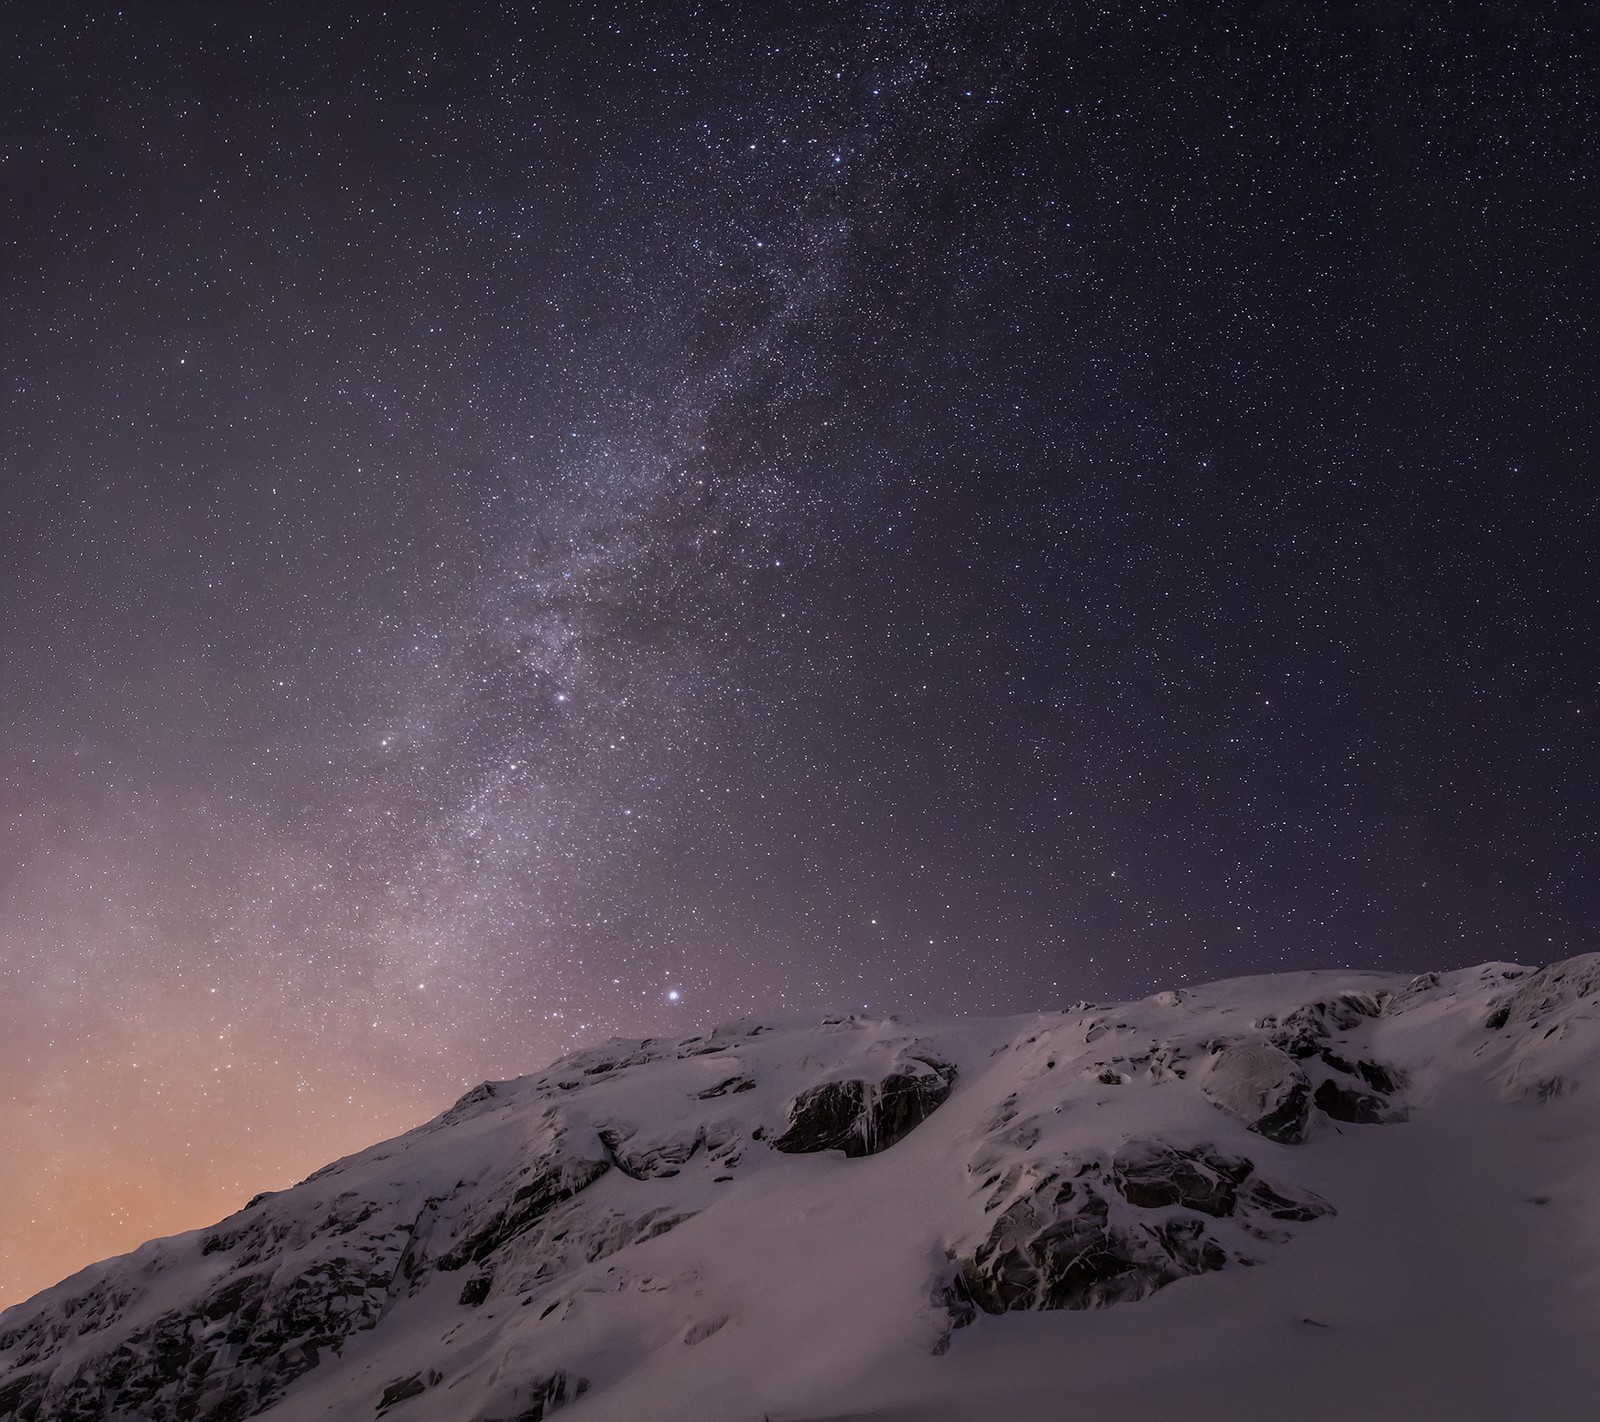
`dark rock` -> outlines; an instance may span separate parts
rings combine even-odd
[[[581,1397],[588,1391],[589,1383],[586,1378],[569,1376],[566,1372],[556,1372],[545,1378],[539,1379],[518,1389],[518,1395],[514,1403],[518,1410],[510,1413],[496,1413],[482,1418],[480,1422],[541,1422],[552,1412]]]
[[[533,1228],[550,1210],[576,1195],[603,1175],[610,1167],[610,1161],[571,1154],[559,1149],[543,1161],[534,1178],[516,1191],[510,1204],[500,1209],[460,1245],[439,1260],[438,1267],[446,1269],[459,1268],[470,1262],[480,1263],[511,1240]]]
[[[736,1094],[754,1089],[756,1083],[745,1075],[736,1075],[727,1078],[715,1085],[697,1093],[697,1099],[705,1100],[717,1098],[730,1094]]]
[[[48,1376],[42,1373],[17,1376],[0,1385],[0,1416],[7,1417],[21,1413],[25,1401],[43,1392]]]
[[[426,1391],[428,1385],[419,1373],[390,1383],[385,1389],[377,1405],[377,1410],[381,1412],[398,1403],[419,1395]]]
[[[954,1084],[955,1068],[947,1063],[917,1057],[879,1082],[871,1083],[857,1079],[824,1083],[800,1093],[789,1106],[789,1129],[771,1142],[773,1148],[788,1153],[806,1153],[839,1148],[849,1157],[860,1157],[888,1149],[918,1125],[947,1098]]]
[[[1185,1152],[1159,1142],[1133,1142],[1118,1153],[1114,1163],[1114,1176],[1118,1190],[1129,1203],[1146,1209],[1177,1205],[1219,1218],[1233,1214],[1237,1198],[1237,1186],[1252,1172],[1251,1161],[1223,1156],[1206,1146]]]
[[[1321,1083],[1315,1092],[1314,1101],[1317,1108],[1334,1120],[1358,1124],[1378,1124],[1390,1119],[1383,1102],[1376,1097],[1354,1089],[1342,1087],[1331,1079]]]
[[[214,1294],[209,1297],[202,1306],[201,1315],[208,1321],[214,1322],[240,1313],[251,1298],[258,1302],[265,1294],[268,1282],[267,1276],[245,1276],[233,1278]]]
[[[1384,1094],[1392,1094],[1401,1089],[1407,1084],[1408,1079],[1405,1073],[1397,1068],[1362,1059],[1356,1063],[1357,1072],[1374,1090]]]
[[[1320,1054],[1321,1060],[1332,1069],[1344,1075],[1360,1078],[1374,1091],[1387,1095],[1392,1094],[1404,1087],[1408,1080],[1406,1074],[1398,1068],[1363,1059],[1353,1063],[1329,1050],[1324,1049]]]
[[[831,1149],[848,1149],[855,1145],[855,1154],[860,1154],[857,1124],[864,1113],[867,1085],[859,1079],[823,1084],[803,1092],[793,1100],[789,1109],[789,1129],[771,1142],[774,1148],[785,1153],[805,1153]]]
[[[969,1323],[975,1310],[996,1314],[1021,1309],[1088,1309],[1137,1300],[1177,1280],[1255,1261],[1231,1252],[1211,1232],[1207,1218],[1233,1217],[1246,1235],[1278,1243],[1288,1236],[1266,1222],[1304,1222],[1334,1213],[1332,1207],[1315,1196],[1262,1181],[1249,1160],[1220,1153],[1210,1146],[1181,1147],[1148,1139],[1124,1146],[1107,1169],[1098,1159],[1064,1160],[1054,1169],[1013,1170],[983,1180],[979,1192],[999,1186],[986,1208],[1023,1186],[972,1245],[952,1249],[957,1274],[934,1283],[933,1299],[949,1321],[935,1351],[949,1347],[949,1330]],[[1143,1219],[1128,1208],[1173,1210],[1167,1218]],[[1101,1192],[1111,1186],[1127,1203]]]
[[[1172,1261],[1186,1275],[1217,1271],[1225,1267],[1228,1261],[1228,1255],[1217,1243],[1206,1236],[1203,1223],[1195,1219],[1173,1219],[1157,1227],[1157,1237]]]
[[[168,1312],[122,1338],[113,1348],[88,1357],[73,1373],[40,1379],[42,1392],[14,1412],[17,1417],[49,1418],[53,1422],[97,1422],[110,1417],[137,1417],[143,1422],[185,1422],[200,1417],[225,1421],[258,1413],[274,1403],[291,1380],[316,1367],[326,1352],[351,1334],[374,1326],[386,1296],[394,1254],[379,1237],[368,1235],[355,1256],[340,1255],[310,1263],[299,1274],[240,1273],[225,1281],[191,1314]],[[232,1378],[251,1376],[249,1388],[236,1386]],[[345,1231],[318,1229],[313,1236]]]
[[[459,1303],[465,1306],[476,1307],[485,1302],[491,1290],[493,1282],[493,1273],[484,1273],[471,1278],[463,1287],[459,1297]]]
[[[1106,1202],[1090,1189],[1079,1192],[1075,1209],[1053,1219],[1033,1198],[1018,1200],[996,1220],[987,1238],[960,1265],[965,1295],[984,1312],[999,1313],[1021,1309],[1089,1309],[1144,1296],[1187,1272],[1161,1250],[1153,1248],[1154,1231],[1142,1237],[1108,1227]]]
[[[932,1299],[935,1310],[946,1318],[947,1322],[937,1338],[932,1350],[935,1355],[942,1355],[949,1349],[952,1330],[969,1326],[976,1320],[978,1309],[969,1292],[963,1274],[957,1273],[954,1277],[935,1286]]]
[[[1305,1222],[1337,1213],[1331,1205],[1309,1192],[1291,1192],[1257,1178],[1249,1183],[1244,1192],[1244,1204],[1247,1210],[1258,1210],[1277,1220],[1289,1222]]]

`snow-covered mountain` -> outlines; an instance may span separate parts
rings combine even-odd
[[[557,1413],[579,1422],[925,1419],[1580,1419],[1600,1411],[1600,954],[1532,970],[1501,964],[1417,979],[1356,972],[1283,974],[1009,1019],[839,1020],[804,1026],[739,1022],[684,1040],[619,1041],[567,1057],[539,1075],[477,1087],[436,1120],[259,1199],[213,1228],[146,1244],[0,1314],[0,1420],[389,1418],[396,1422],[531,1421]]]

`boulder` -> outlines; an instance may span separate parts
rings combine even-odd
[[[913,1058],[877,1082],[854,1079],[825,1082],[799,1093],[789,1105],[787,1130],[771,1142],[773,1148],[786,1153],[805,1153],[840,1148],[849,1158],[870,1155],[889,1148],[927,1118],[948,1096],[955,1082],[955,1066],[930,1058]]]
[[[1304,1139],[1311,1098],[1310,1080],[1285,1051],[1267,1042],[1256,1041],[1225,1045],[1215,1052],[1200,1074],[1200,1090],[1213,1103],[1243,1123],[1251,1131],[1281,1143],[1297,1143]]]
[[[420,1373],[396,1380],[385,1388],[377,1405],[377,1410],[381,1412],[399,1403],[421,1394],[427,1390],[428,1385]]]

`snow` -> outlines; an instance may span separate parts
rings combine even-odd
[[[436,1121],[335,1164],[219,1224],[93,1267],[0,1316],[0,1418],[168,1417],[182,1398],[289,1422],[378,1416],[412,1422],[570,1415],[578,1422],[722,1422],[1051,1417],[1482,1420],[1591,1417],[1600,1375],[1600,1219],[1589,1205],[1600,1173],[1600,955],[1535,971],[1501,963],[1422,979],[1347,971],[1239,979],[1127,1003],[1000,1019],[727,1024],[700,1038],[608,1043],[519,1080],[478,1088]],[[1145,1263],[1082,1296],[1107,1306],[986,1313],[963,1300],[998,1220],[1051,1225],[1053,1209],[1070,1229],[1100,1228]],[[895,1072],[930,1081],[953,1067],[954,1089],[891,1145],[861,1127],[872,1154],[772,1149],[826,1083],[864,1083],[854,1099],[881,1106]],[[1258,1208],[1133,1203],[1122,1172],[1130,1159],[1239,1161],[1277,1197],[1327,1202],[1334,1213],[1274,1219]],[[1302,1142],[1250,1130],[1295,1081],[1373,1092],[1372,1076],[1395,1081],[1382,1124],[1349,1124],[1308,1106]],[[1158,1242],[1164,1228],[1195,1231],[1213,1247],[1190,1271]]]

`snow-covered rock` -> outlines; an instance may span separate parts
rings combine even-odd
[[[1305,1419],[1584,1417],[1600,1381],[1600,1236],[1590,1209],[1600,1158],[1600,957],[1590,955],[1534,971],[1507,964],[1419,977],[1326,972],[1237,980],[1126,1003],[991,1020],[731,1023],[683,1040],[619,1041],[570,1055],[538,1075],[476,1087],[436,1120],[256,1200],[213,1228],[147,1244],[0,1314],[0,1422],[143,1422],[380,1417],[398,1422],[531,1422],[542,1417],[753,1422],[758,1418],[965,1419],[1076,1414],[1223,1419],[1293,1414]]]
[[[1269,1041],[1249,1041],[1223,1045],[1210,1059],[1200,1086],[1203,1094],[1254,1132],[1280,1143],[1296,1143],[1304,1138],[1312,1095],[1310,1081],[1287,1053]]]

